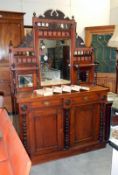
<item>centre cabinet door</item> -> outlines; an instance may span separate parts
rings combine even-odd
[[[98,142],[99,138],[100,126],[100,104],[98,104],[94,103],[96,104],[91,104],[83,105],[79,106],[79,105],[73,107],[71,111],[71,124],[70,128],[71,132],[70,134],[71,146],[75,146],[88,145],[92,144],[96,142]]]
[[[28,117],[29,127],[29,138],[30,152],[31,156],[40,154],[44,154],[56,151],[63,149],[63,127],[63,118],[62,109],[61,109],[57,107],[47,107],[39,109],[38,109],[31,112],[30,113]]]

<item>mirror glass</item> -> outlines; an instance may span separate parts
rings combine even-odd
[[[69,84],[70,82],[70,44],[71,44],[69,39],[66,40],[62,39],[56,40],[50,39],[41,39],[39,44],[40,46],[40,57],[39,55],[40,62],[40,68],[41,86],[53,85],[64,84]]]
[[[24,75],[18,75],[18,82],[19,88],[28,87],[33,87],[33,79],[32,74],[28,74]]]

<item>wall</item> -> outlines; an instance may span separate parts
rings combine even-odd
[[[0,0],[0,8],[1,10],[16,11],[26,12],[26,14],[24,18],[24,24],[27,25],[31,25],[32,23],[32,15],[34,11],[38,14],[37,15],[41,14],[48,9],[59,9],[63,11],[66,15],[67,16],[71,17],[73,14],[77,23],[77,31],[80,36],[84,38],[84,27],[90,26],[103,25],[108,25],[109,23],[109,14],[110,4],[110,0],[64,0],[49,0],[51,1],[43,0],[44,1],[38,0],[22,0],[18,1],[14,0],[4,0],[4,2],[3,4],[3,0]]]
[[[118,0],[110,0],[110,24],[118,24]]]

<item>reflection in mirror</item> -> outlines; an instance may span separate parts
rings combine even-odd
[[[70,48],[70,44],[71,44],[69,39],[67,40],[57,40],[47,39],[44,39],[40,40],[40,70],[41,70],[40,74],[41,80],[41,84],[42,86],[49,85],[65,84],[70,83]]]
[[[20,75],[18,76],[18,80],[19,88],[28,87],[33,87],[33,79],[32,74],[27,74],[25,75]]]

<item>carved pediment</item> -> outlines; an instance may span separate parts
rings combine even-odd
[[[54,10],[50,9],[46,11],[45,11],[43,15],[39,15],[39,18],[48,19],[62,19],[69,20],[69,18],[67,17],[65,17],[65,15],[62,11],[58,10]],[[32,14],[35,16],[33,17],[36,17],[36,13]]]

